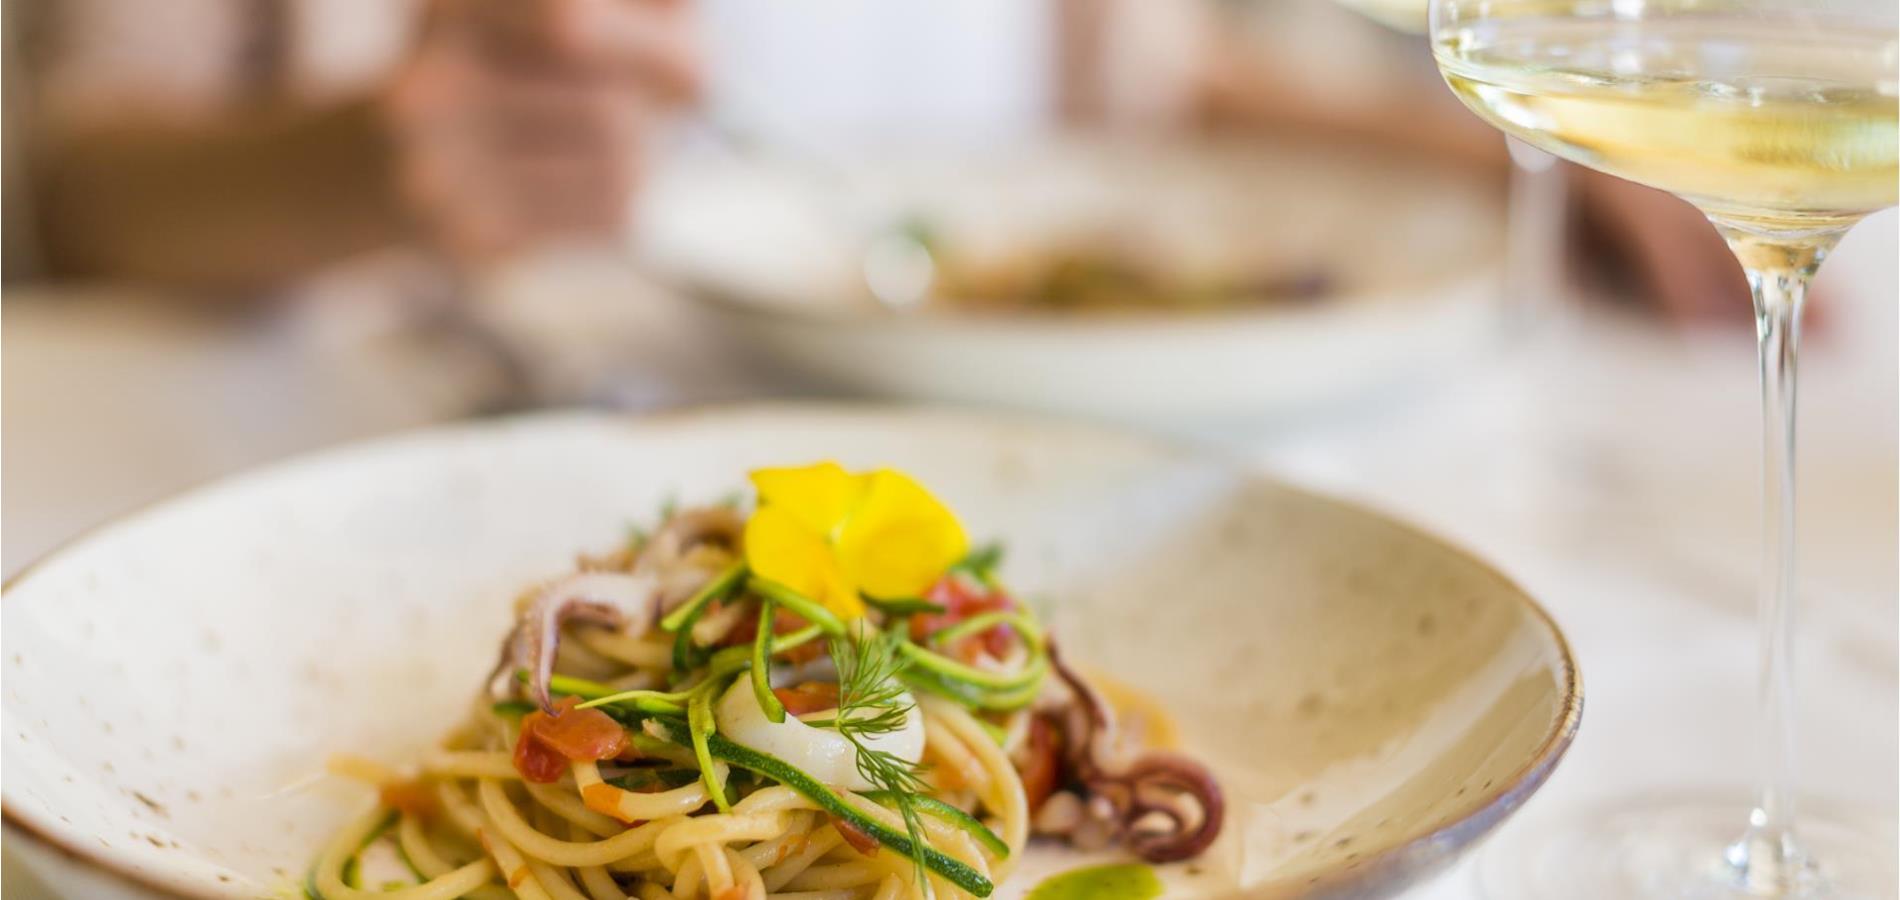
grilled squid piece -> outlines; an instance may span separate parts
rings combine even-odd
[[[552,582],[537,591],[522,610],[514,630],[504,644],[502,656],[490,678],[490,693],[499,699],[515,696],[514,672],[524,670],[529,673],[527,695],[551,715],[554,711],[549,691],[549,683],[562,627],[569,622],[586,623],[638,635],[651,628],[657,616],[658,582],[650,575],[594,571],[569,575]]]
[[[563,627],[570,622],[614,629],[633,637],[646,633],[663,613],[689,598],[721,570],[738,550],[745,520],[731,507],[711,506],[684,510],[668,518],[633,556],[627,571],[592,567],[545,585],[523,607],[490,680],[490,693],[499,699],[516,696],[515,671],[528,671],[527,696],[552,715],[549,682]]]
[[[739,549],[745,521],[738,511],[728,506],[708,506],[683,510],[670,517],[648,538],[633,561],[632,571],[653,575],[658,581],[660,610],[663,614],[687,600],[716,575]]]
[[[1177,861],[1197,856],[1213,843],[1223,825],[1224,799],[1218,783],[1201,763],[1176,753],[1152,750],[1130,755],[1123,747],[1114,710],[1094,688],[1063,662],[1053,641],[1048,648],[1050,662],[1072,697],[1057,719],[1063,738],[1064,766],[1085,791],[1083,821],[1076,828],[1104,829],[1144,860],[1157,863]]]

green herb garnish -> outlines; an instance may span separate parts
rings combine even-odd
[[[1011,611],[991,611],[974,615],[956,624],[932,633],[928,638],[931,643],[940,646],[948,646],[963,638],[982,633],[1000,625],[1010,625],[1022,639],[1032,655],[1040,655],[1044,646],[1043,634],[1039,625],[1026,613]]]
[[[666,632],[676,632],[697,618],[712,601],[723,598],[742,581],[746,571],[745,563],[741,561],[732,564],[711,579],[690,598],[663,618],[659,627]]]
[[[757,701],[768,720],[774,723],[783,723],[787,714],[782,703],[772,690],[770,682],[770,660],[775,610],[774,602],[768,598],[762,601],[759,618],[753,645],[749,677]]]
[[[675,635],[672,661],[676,671],[684,672],[696,666],[697,649],[692,642],[691,635],[693,627],[714,602],[727,599],[744,584],[747,569],[743,560],[733,563],[714,577],[684,603],[664,617],[659,624],[661,629]]]
[[[906,616],[922,614],[942,614],[948,611],[945,606],[918,598],[882,599],[866,596],[862,598],[866,604],[889,615],[898,616]]]
[[[888,827],[854,807],[842,797],[799,769],[773,756],[736,743],[722,735],[714,734],[706,737],[708,749],[714,757],[792,788],[826,812],[850,823],[896,853],[917,861],[926,868],[975,896],[984,899],[993,893],[994,885],[980,873],[966,864]],[[675,720],[667,732],[676,743],[688,743],[686,723]]]
[[[693,750],[700,769],[700,776],[717,809],[722,813],[731,813],[731,804],[715,773],[708,743],[709,738],[717,731],[711,707],[711,697],[717,691],[718,679],[709,679],[694,690],[687,706],[687,719]]]
[[[995,690],[957,680],[921,667],[914,667],[904,672],[902,677],[906,684],[915,689],[942,696],[973,710],[1008,712],[1024,708],[1035,701],[1042,687],[1040,680],[1018,688],[1006,690]]]
[[[856,639],[837,638],[830,641],[830,652],[839,677],[839,708],[832,719],[809,721],[810,726],[832,728],[855,747],[857,772],[894,806],[905,824],[908,837],[917,847],[927,847],[918,813],[918,798],[929,790],[922,778],[922,767],[889,752],[867,746],[866,737],[893,733],[905,727],[915,707],[897,676],[906,663],[898,651],[905,645],[895,633],[868,634],[861,624]],[[923,884],[927,873],[922,859],[914,855],[917,883]]]
[[[950,571],[967,573],[987,585],[994,586],[994,571],[1001,563],[1004,553],[1004,547],[999,543],[993,542],[974,549],[962,560],[952,566]]]
[[[903,643],[897,649],[918,668],[945,679],[993,692],[1012,692],[1039,688],[1047,669],[1046,655],[1035,655],[1015,674],[1004,674],[971,666],[911,643]]]
[[[1008,858],[1009,852],[1007,844],[990,829],[968,813],[956,807],[929,795],[923,795],[913,798],[919,810],[925,814],[950,824],[969,834],[988,850],[999,858]],[[895,797],[879,790],[860,793],[864,797],[880,803],[895,803]]]
[[[842,636],[846,634],[844,622],[833,612],[816,601],[781,583],[754,576],[746,584],[751,591],[782,606],[818,627],[826,634],[832,636]]]
[[[701,773],[695,769],[677,768],[640,768],[623,775],[604,779],[606,783],[630,792],[646,792],[654,788],[673,789],[683,787],[699,779]]]

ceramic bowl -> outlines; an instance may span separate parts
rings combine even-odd
[[[832,457],[854,467],[898,465],[934,488],[977,536],[1007,543],[1004,577],[1037,605],[1079,663],[1144,689],[1176,712],[1186,745],[1213,766],[1232,799],[1223,838],[1206,856],[1162,870],[1171,896],[1386,896],[1445,866],[1522,803],[1547,777],[1573,738],[1581,710],[1577,671],[1561,634],[1530,597],[1487,565],[1418,530],[1209,456],[1099,430],[965,414],[824,407],[756,407],[628,419],[569,414],[447,428],[332,451],[217,483],[103,528],[33,566],[4,592],[3,804],[9,831],[149,889],[206,897],[250,897],[292,890],[328,833],[371,801],[364,789],[323,775],[326,756],[344,750],[397,763],[415,758],[459,718],[493,660],[517,587],[568,567],[577,551],[607,546],[670,499],[710,500],[729,493],[752,467]],[[1082,862],[1072,851],[1041,845],[999,896],[1019,896],[1041,874]]]
[[[894,150],[848,165],[849,180],[800,161],[712,158],[688,161],[661,172],[643,195],[640,255],[647,268],[694,295],[746,356],[784,374],[830,388],[879,396],[1009,407],[1173,427],[1274,421],[1350,401],[1368,401],[1451,370],[1492,346],[1498,333],[1502,219],[1500,193],[1487,175],[1360,143],[1263,137],[1242,142],[1053,141],[968,155]],[[1168,267],[1280,272],[1285,277],[1318,276],[1330,286],[1319,298],[1203,310],[1051,314],[931,309],[897,315],[870,299],[863,274],[867,228],[912,216],[927,222],[946,245],[980,258],[1107,236]]]

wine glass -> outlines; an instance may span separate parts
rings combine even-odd
[[[1761,786],[1747,821],[1714,819],[1704,808],[1655,809],[1637,818],[1593,819],[1552,838],[1566,848],[1551,872],[1520,871],[1508,892],[1515,897],[1873,897],[1891,891],[1892,845],[1859,846],[1870,835],[1795,816],[1792,650],[1795,591],[1795,374],[1802,307],[1811,276],[1840,237],[1862,217],[1896,203],[1896,20],[1893,0],[1430,0],[1434,56],[1453,91],[1473,110],[1506,133],[1585,166],[1675,193],[1702,209],[1746,270],[1756,314],[1764,420],[1765,521],[1760,620]]]

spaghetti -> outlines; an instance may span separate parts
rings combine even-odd
[[[525,594],[490,687],[461,726],[407,775],[362,760],[333,767],[380,787],[376,808],[339,831],[318,857],[306,889],[319,900],[481,898],[604,900],[627,898],[838,900],[986,897],[1010,875],[1034,832],[1089,845],[1116,841],[1151,862],[1184,859],[1205,850],[1221,828],[1222,794],[1204,768],[1182,756],[1130,746],[1109,705],[1061,659],[1052,640],[996,579],[997,550],[971,551],[950,511],[901,472],[850,473],[829,464],[753,472],[759,502],[749,516],[731,504],[669,512],[654,530]],[[365,876],[378,852],[401,863],[397,878]]]

